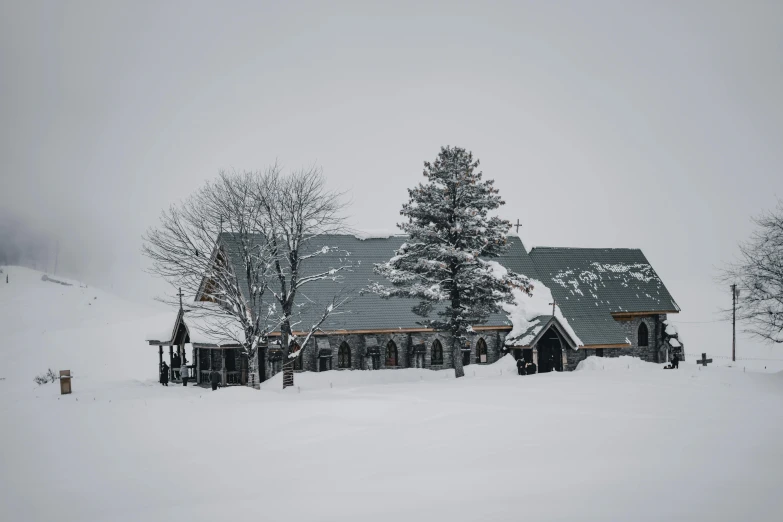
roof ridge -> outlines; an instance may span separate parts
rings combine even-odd
[[[539,246],[535,246],[531,248],[531,252],[538,249],[541,250],[622,250],[627,251],[632,250],[637,251],[641,251],[641,248],[617,247],[561,247]]]

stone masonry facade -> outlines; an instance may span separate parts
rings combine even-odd
[[[340,334],[321,336],[320,346],[314,337],[303,353],[300,371],[322,372],[320,361],[325,339],[328,343],[332,361],[325,369],[342,370],[372,370],[374,366],[378,369],[393,369],[421,367],[434,370],[453,368],[452,355],[447,334],[433,332],[411,333],[355,334]],[[617,357],[626,355],[657,363],[667,362],[669,356],[663,339],[665,314],[637,317],[619,322],[624,329],[631,346],[627,348],[611,348],[599,349],[583,348],[576,350],[568,348],[564,350],[564,366],[566,371],[573,371],[581,361],[590,356]],[[477,348],[480,338],[487,345],[487,365],[495,362],[505,354],[504,344],[507,331],[487,330],[473,333],[469,339],[470,359],[470,364],[478,364]],[[268,379],[280,371],[280,362],[271,357],[265,357],[265,378]],[[339,364],[339,348],[344,342],[350,349],[350,368],[341,368]],[[397,366],[387,366],[387,346],[392,341],[397,349]],[[443,364],[433,364],[432,351],[437,339],[443,350]],[[647,326],[647,347],[639,344],[639,329],[642,322]],[[374,362],[370,353],[376,345],[378,353]]]
[[[606,348],[602,350],[591,349],[567,350],[568,364],[566,368],[570,371],[575,369],[579,362],[590,356],[600,354],[604,357],[613,357],[628,356],[637,357],[647,362],[660,363],[668,362],[670,355],[666,350],[667,346],[664,342],[664,327],[663,322],[668,317],[664,314],[635,317],[630,320],[618,321],[625,331],[627,339],[632,345],[627,348]],[[646,324],[648,335],[647,346],[639,346],[639,330],[642,323]]]
[[[320,346],[316,338],[312,339],[302,354],[301,371],[321,372],[320,361],[325,339],[328,343],[331,354],[331,370],[368,370],[373,369],[372,347],[377,346],[378,352],[375,362],[377,369],[395,369],[420,367],[435,370],[453,367],[452,354],[448,335],[434,332],[416,332],[418,333],[353,334],[340,334],[321,336]],[[503,345],[507,331],[486,330],[472,334],[469,339],[469,346],[465,345],[465,351],[470,348],[470,364],[479,364],[476,350],[481,339],[486,344],[487,352],[486,365],[495,362],[504,354]],[[268,379],[280,371],[281,366],[274,356],[265,356],[265,378]],[[344,342],[350,348],[350,368],[341,368],[339,364],[339,349]],[[397,349],[397,366],[387,366],[387,347],[392,341]],[[433,364],[433,349],[436,339],[441,344],[443,356],[442,364]]]

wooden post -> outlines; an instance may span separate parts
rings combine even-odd
[[[58,373],[60,374],[60,379],[61,394],[68,394],[72,393],[71,383],[71,379],[70,370],[62,370]]]
[[[169,365],[169,381],[173,381],[174,376],[173,371],[173,347],[171,344],[169,347],[169,354],[170,358]]]
[[[176,353],[179,358],[180,362],[180,365],[176,368],[177,375],[179,375],[181,381],[182,376],[180,371],[181,367],[182,355],[183,350],[182,349],[182,345],[178,343]],[[172,367],[172,371],[176,370],[173,368]]]
[[[162,345],[159,345],[159,364],[158,368],[160,373],[160,368],[162,367],[163,359],[163,349]]]
[[[537,370],[539,366],[538,361],[538,352],[537,348],[533,348],[532,352],[533,354],[533,362],[536,366]]]
[[[201,379],[199,350],[194,347],[193,350],[193,357],[194,365],[195,381],[197,385],[201,383]]]

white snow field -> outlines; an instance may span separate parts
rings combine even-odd
[[[2,451],[0,455],[0,521],[196,521],[235,520],[339,521],[514,521],[525,520],[654,521],[780,521],[783,517],[783,374],[746,373],[736,369],[684,365],[676,372],[631,359],[587,359],[578,372],[518,377],[510,357],[490,366],[467,366],[465,378],[456,381],[450,371],[413,370],[296,374],[297,388],[281,391],[280,376],[265,383],[261,391],[235,387],[214,392],[192,386],[163,388],[156,381],[157,348],[144,345],[144,334],[175,314],[142,310],[96,290],[41,281],[39,273],[7,267],[11,282],[0,289]],[[58,383],[36,386],[31,379],[47,369],[72,369],[74,394],[60,397]]]

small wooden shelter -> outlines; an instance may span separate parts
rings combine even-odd
[[[208,333],[212,328],[205,324],[210,318],[197,315],[191,310],[180,308],[174,323],[173,330],[168,334],[164,333],[148,336],[147,344],[159,347],[159,368],[162,368],[164,347],[169,348],[169,381],[176,383],[182,383],[181,367],[176,367],[174,358],[185,359],[188,380],[197,384],[209,384],[212,371],[219,372],[221,386],[256,384],[248,383],[249,365],[241,343],[230,340],[231,335],[217,336]]]

